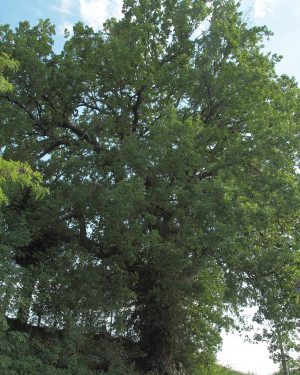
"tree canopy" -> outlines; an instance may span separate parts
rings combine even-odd
[[[76,23],[60,54],[52,52],[54,29],[49,20],[42,20],[34,27],[23,21],[14,32],[7,24],[0,27],[0,53],[20,63],[18,71],[7,70],[6,74],[15,90],[0,93],[0,147],[4,159],[25,162],[43,177],[43,186],[51,192],[41,200],[35,200],[28,189],[9,188],[6,194],[9,203],[2,210],[0,235],[2,255],[1,309],[6,343],[1,366],[12,372],[70,374],[195,374],[213,362],[221,341],[220,331],[232,325],[229,312],[238,312],[240,306],[258,303],[260,316],[278,323],[280,306],[285,306],[284,319],[293,320],[300,310],[294,294],[294,285],[299,276],[299,178],[297,170],[299,158],[299,91],[295,79],[276,75],[275,68],[278,56],[262,53],[262,41],[271,34],[266,27],[250,27],[244,20],[234,0],[204,0],[124,0],[122,20],[110,19],[98,33],[81,23]],[[17,352],[10,346],[13,335],[19,335]],[[203,32],[203,24],[210,24]]]

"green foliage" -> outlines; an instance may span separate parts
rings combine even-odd
[[[8,181],[15,183],[20,184],[23,189],[24,186],[31,187],[37,198],[43,196],[47,191],[47,189],[40,187],[40,185],[42,178],[41,174],[38,172],[33,172],[28,163],[24,163],[9,161],[5,161],[0,155],[0,207],[3,202],[8,204],[8,199],[6,194],[4,193],[3,189],[7,188]],[[17,70],[19,64],[17,61],[10,59],[9,55],[4,52],[0,53],[0,93],[6,93],[13,90],[13,86],[3,75],[4,71],[8,69],[13,72]]]
[[[9,200],[6,192],[12,188],[12,183],[20,185],[21,189],[26,187],[31,189],[36,198],[40,198],[44,196],[49,190],[40,186],[42,179],[42,175],[36,171],[32,171],[31,167],[26,163],[7,161],[0,156],[0,205],[4,203],[8,204]]]
[[[0,92],[5,92],[10,91],[14,88],[13,87],[9,82],[3,75],[3,74],[6,69],[15,70],[18,68],[18,62],[15,61],[10,59],[8,55],[6,53],[2,52],[0,56]]]
[[[0,146],[3,152],[2,190],[9,203],[1,210],[1,240],[6,277],[1,286],[2,314],[14,318],[23,328],[5,330],[5,343],[13,332],[29,333],[16,357],[41,373],[82,374],[98,373],[115,374],[184,374],[222,370],[214,366],[215,354],[221,343],[220,331],[233,324],[228,314],[248,304],[259,304],[258,321],[269,320],[277,332],[293,333],[298,310],[293,293],[293,284],[299,276],[299,175],[296,168],[299,158],[299,91],[295,81],[286,76],[278,77],[274,69],[279,57],[262,54],[261,43],[271,33],[264,27],[249,27],[244,21],[234,1],[217,0],[211,1],[125,0],[123,6],[124,18],[107,20],[103,31],[96,32],[80,23],[75,25],[73,34],[59,55],[52,52],[54,28],[47,19],[32,27],[25,21],[15,31],[1,25],[1,52],[19,62],[19,73],[7,69],[8,80],[14,87],[13,91],[0,93]],[[41,177],[51,193],[36,201],[30,191],[45,193],[39,186]],[[7,368],[17,372],[22,367],[5,359]],[[208,18],[209,28],[197,36],[196,31]],[[15,355],[6,348],[4,355],[11,359]],[[19,160],[24,164],[12,163],[5,160]],[[273,341],[273,336],[260,337]]]
[[[27,327],[28,332],[22,332],[19,330],[26,327],[17,326],[18,330],[9,329],[6,320],[2,317],[1,322],[0,369],[0,374],[10,374],[35,375],[39,374],[70,375],[80,374],[85,375],[107,374],[112,375],[133,375],[133,366],[128,363],[120,343],[114,342],[104,335],[99,342],[100,337],[84,336],[79,331],[74,329],[68,332],[58,334],[52,330],[43,328],[33,328]],[[12,327],[14,321],[10,319],[9,323]]]
[[[227,367],[215,364],[211,364],[210,366],[201,366],[201,368],[200,369],[195,371],[194,374],[195,375],[201,374],[202,375],[255,375],[249,372],[247,374],[245,373],[240,372],[229,367]]]

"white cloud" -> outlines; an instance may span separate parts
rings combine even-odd
[[[66,15],[68,15],[72,13],[72,8],[74,8],[74,1],[72,0],[59,0],[59,5],[57,6],[52,6],[52,8]]]
[[[81,18],[83,21],[85,23],[97,30],[97,29],[102,28],[103,23],[109,18],[113,17],[120,18],[122,14],[121,12],[123,0],[79,0],[79,9]],[[70,1],[68,0],[62,0],[65,1]]]
[[[274,12],[276,4],[277,4],[279,0],[255,0],[254,5],[255,18],[262,18],[268,13],[270,13]]]

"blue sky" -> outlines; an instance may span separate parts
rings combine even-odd
[[[41,19],[50,18],[51,22],[56,25],[55,49],[57,53],[62,47],[64,42],[63,37],[65,27],[71,31],[73,24],[79,20],[92,27],[96,30],[100,28],[105,20],[110,17],[121,17],[122,0],[19,0],[1,0],[0,15],[0,24],[10,24],[12,28],[16,27],[19,21],[28,20],[33,27]],[[277,73],[293,76],[300,82],[300,0],[240,0],[242,10],[246,13],[246,18],[251,25],[267,25],[274,34],[270,41],[265,42],[265,52],[270,51],[284,56],[283,60],[277,65]],[[259,375],[269,375],[278,368],[268,358],[268,353],[265,344],[253,345],[246,344],[236,335],[226,335],[224,339],[224,348],[218,357],[221,363],[227,364],[239,370],[253,372]]]

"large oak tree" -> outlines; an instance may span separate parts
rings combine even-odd
[[[265,27],[248,27],[234,1],[124,0],[122,20],[108,19],[102,31],[96,32],[80,23],[76,24],[61,53],[56,55],[52,50],[54,28],[47,19],[33,28],[25,21],[13,32],[7,25],[0,28],[1,50],[21,63],[17,73],[8,72],[15,91],[0,94],[0,145],[5,159],[25,161],[40,172],[51,194],[42,201],[35,201],[28,191],[11,190],[10,205],[3,210],[1,239],[23,279],[19,286],[2,295],[7,316],[17,316],[20,324],[43,325],[67,332],[78,332],[74,339],[86,352],[86,366],[92,371],[110,371],[115,374],[133,371],[128,363],[135,363],[135,371],[157,371],[160,375],[189,370],[195,361],[209,362],[221,342],[220,331],[231,323],[227,315],[230,308],[236,311],[242,305],[261,302],[262,285],[271,285],[271,277],[285,279],[284,287],[291,287],[299,275],[295,274],[299,260],[296,244],[298,233],[299,193],[297,169],[299,142],[299,91],[294,80],[286,76],[278,77],[274,70],[279,57],[265,54],[261,50],[263,39],[271,34]],[[127,367],[112,367],[111,354],[98,354],[97,345],[103,351],[103,340],[117,346]],[[286,262],[292,267],[279,267]],[[209,22],[208,30],[200,31]]]

